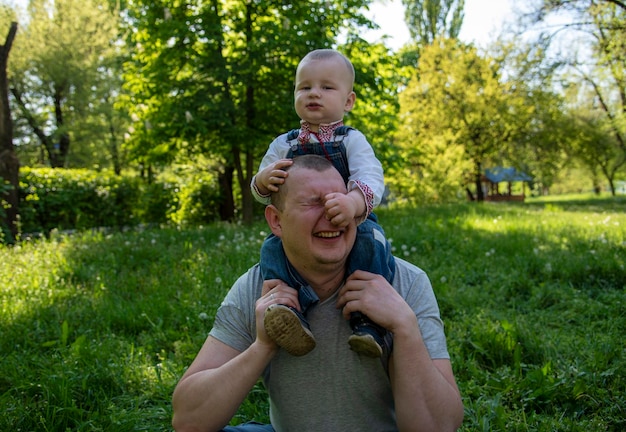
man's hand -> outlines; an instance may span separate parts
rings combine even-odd
[[[416,318],[412,309],[391,285],[387,282],[383,276],[364,271],[358,270],[348,277],[338,296],[337,307],[342,309],[343,316],[348,320],[351,312],[360,312],[366,315],[372,320],[392,333],[410,323],[415,323]]]
[[[286,283],[278,279],[271,279],[263,282],[262,295],[256,302],[255,312],[257,331],[257,341],[264,344],[271,345],[277,349],[275,342],[270,339],[265,330],[264,323],[264,317],[266,309],[272,304],[280,304],[292,307],[300,311],[297,290],[288,286]]]
[[[289,166],[293,163],[293,159],[281,159],[271,164],[256,174],[255,179],[256,186],[259,192],[264,195],[267,195],[273,192],[277,192],[279,186],[283,184],[289,172],[284,171],[284,168]]]

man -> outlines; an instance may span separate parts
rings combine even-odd
[[[346,261],[355,239],[356,224],[353,220],[346,228],[338,228],[328,221],[325,205],[334,195],[348,193],[342,177],[323,156],[298,156],[289,168],[287,177],[264,214],[273,233],[281,239],[291,269],[319,296],[319,302],[307,312],[307,317],[317,341],[316,349],[301,357],[292,356],[277,346],[264,330],[264,315],[270,305],[281,304],[299,309],[296,290],[277,280],[263,281],[258,266],[253,267],[237,281],[218,310],[213,329],[197,356],[178,384],[173,394],[174,428],[178,431],[220,431],[228,423],[258,379],[262,377],[269,394],[271,426],[246,425],[238,428],[226,427],[225,431],[415,431],[453,431],[461,425],[463,408],[450,363],[438,307],[429,281],[423,270],[396,258],[396,274],[392,286],[381,276],[362,271],[355,272],[346,279]],[[351,330],[345,322],[353,311],[361,311],[393,335],[392,353],[384,359],[361,356],[351,350],[346,342]]]

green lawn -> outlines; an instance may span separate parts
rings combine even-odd
[[[377,212],[397,255],[422,267],[431,277],[445,322],[453,365],[465,403],[464,431],[626,431],[626,312],[624,291],[626,284],[626,199],[572,197],[568,200],[532,199],[523,204],[465,204],[419,208],[395,206]],[[25,240],[16,247],[0,249],[0,431],[149,431],[170,430],[172,388],[203,342],[222,297],[239,274],[255,263],[267,227],[260,221],[252,227],[221,224],[191,229],[168,228],[116,233],[93,232],[70,236],[54,235],[48,240]],[[259,386],[240,410],[238,419],[266,420],[265,392]]]

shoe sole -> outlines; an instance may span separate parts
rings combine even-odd
[[[313,350],[316,346],[316,342],[311,332],[303,326],[298,316],[287,307],[282,305],[270,305],[265,313],[264,320],[265,329],[269,337],[290,354],[294,356],[302,356]]]
[[[372,335],[368,334],[354,334],[349,337],[348,341],[350,349],[361,355],[376,358],[382,356],[383,351]]]

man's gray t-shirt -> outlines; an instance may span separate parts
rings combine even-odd
[[[264,382],[270,396],[270,418],[275,431],[328,431],[355,430],[397,431],[392,391],[384,362],[378,359],[361,356],[350,350],[347,341],[352,332],[348,323],[336,307],[337,292],[327,300],[310,308],[306,316],[318,344],[313,351],[303,357],[294,357],[282,350],[273,358],[263,375]],[[260,297],[263,283],[260,268],[256,265],[238,279],[229,292],[218,310],[210,335],[224,343],[240,351],[246,350],[256,337],[255,302]],[[396,257],[396,270],[393,286],[412,308],[416,314],[424,342],[432,359],[449,359],[443,325],[439,313],[439,309],[428,277],[421,269]]]

